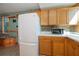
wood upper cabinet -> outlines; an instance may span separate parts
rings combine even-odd
[[[56,17],[57,19],[56,14],[56,9],[50,9],[49,12],[49,25],[57,25],[57,20]]]
[[[41,10],[41,25],[48,25],[48,17],[49,13],[48,15],[48,10]]]
[[[40,19],[41,23],[40,21],[41,25],[78,25],[76,24],[74,24],[73,20],[75,20],[76,21],[79,17],[78,18],[79,14],[78,13],[79,7],[74,7],[70,8],[60,8],[54,9],[44,10],[40,10],[36,11],[39,16],[40,16]],[[79,25],[79,23],[77,24]],[[72,22],[72,23],[71,24],[71,22]]]
[[[56,9],[50,9],[49,12],[49,25],[68,25],[68,8],[60,8]]]
[[[64,42],[65,44],[64,37],[52,37],[52,56],[64,56],[65,54],[65,47],[63,46],[65,46]]]
[[[40,36],[39,39],[39,54],[42,55],[50,56],[51,54],[51,41],[50,37],[44,36]]]
[[[40,18],[41,16],[41,10],[37,10],[36,13],[37,13]]]
[[[57,24],[60,25],[67,25],[68,23],[67,24],[68,20],[68,8],[59,8],[61,9],[57,9]]]

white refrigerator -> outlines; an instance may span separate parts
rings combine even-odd
[[[40,20],[39,16],[35,13],[29,13],[25,14],[20,14],[18,18],[18,37],[20,49],[20,56],[38,56],[38,37],[40,34]]]

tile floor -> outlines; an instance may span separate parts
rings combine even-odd
[[[0,56],[19,56],[20,54],[19,49],[19,45],[14,45],[16,46],[8,47],[0,47]]]

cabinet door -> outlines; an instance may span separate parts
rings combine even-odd
[[[39,38],[39,54],[41,55],[45,55],[50,56],[51,54],[51,41],[50,37],[48,37],[44,36],[46,37],[42,36],[40,37]]]
[[[62,9],[57,9],[57,19],[58,25],[67,25],[67,21],[68,15],[67,17],[68,9],[66,8],[60,8]]]
[[[75,56],[79,56],[79,42],[75,42],[76,45],[74,46],[76,47],[75,52]]]
[[[36,13],[37,13],[40,18],[41,16],[41,10],[37,10]]]
[[[56,17],[57,19],[56,14],[56,9],[50,9],[49,12],[49,25],[57,25],[57,20]]]
[[[67,50],[68,48],[67,53],[67,55],[70,56],[74,56],[74,50],[73,45],[72,45],[70,40],[68,40],[68,45]]]
[[[79,56],[79,45],[77,48],[76,46],[75,55],[75,56]]]
[[[62,37],[52,37],[52,55],[55,56],[64,56],[65,55],[65,51],[64,53],[65,50],[65,47],[63,46],[65,46],[64,42],[64,38]]]
[[[79,56],[79,42],[72,40],[71,42],[73,53],[72,52],[73,56]]]
[[[41,25],[48,25],[48,10],[41,10]]]
[[[66,54],[64,55],[69,56],[75,56],[75,46],[73,41],[72,40],[72,39],[67,38],[66,41],[66,45],[65,43],[66,49],[65,47],[66,51],[65,49]]]

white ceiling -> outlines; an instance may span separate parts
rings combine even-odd
[[[75,3],[40,3],[40,8],[43,9],[50,8],[54,8],[65,7],[75,5]]]
[[[39,8],[38,5],[39,4],[31,3],[0,3],[0,14],[13,13],[27,11],[25,12],[29,11],[34,10]]]
[[[38,9],[40,8],[41,9],[51,8],[62,7],[70,6],[76,4],[74,3],[0,3],[0,14],[6,14],[11,13],[22,12],[26,12]]]

